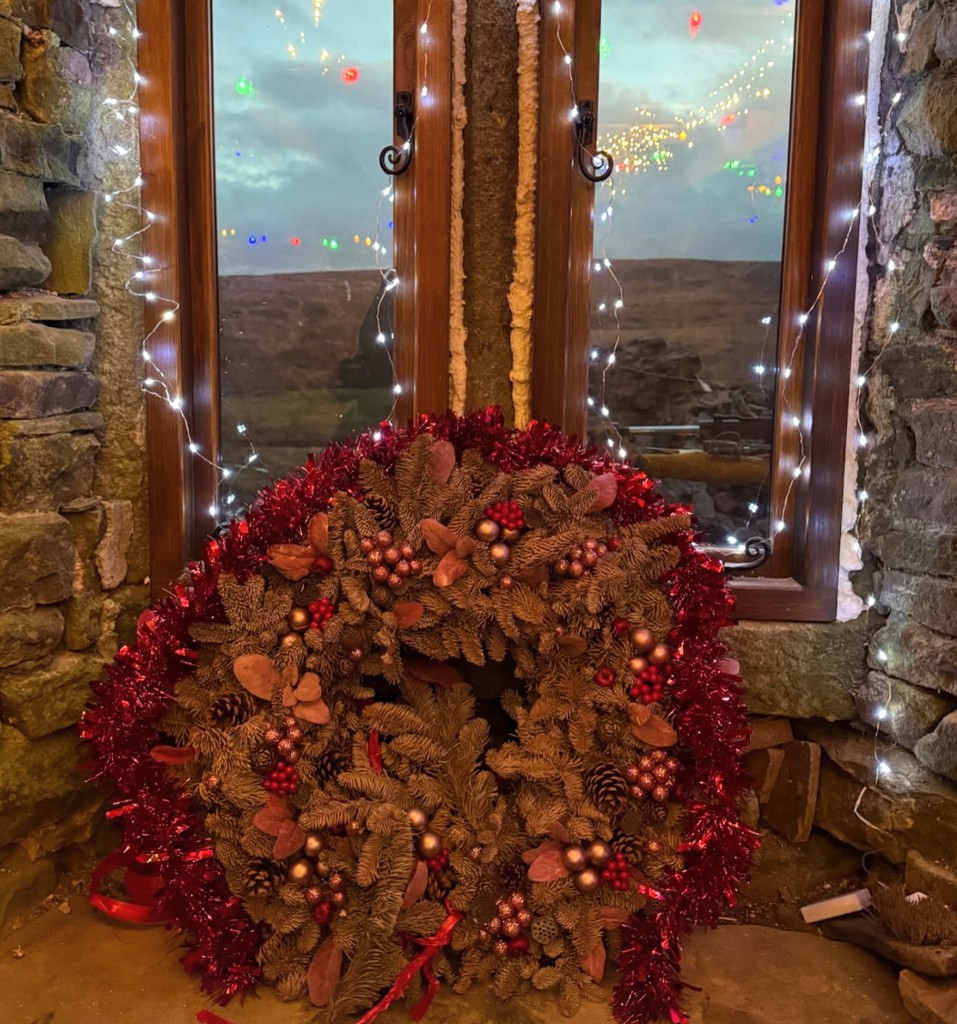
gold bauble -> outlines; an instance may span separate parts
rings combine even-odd
[[[306,837],[303,848],[303,852],[307,858],[316,858],[321,851],[325,849],[325,840],[321,835],[314,833],[309,833]]]
[[[300,607],[293,607],[287,617],[287,623],[290,629],[296,631],[305,631],[309,627],[311,620],[311,616],[307,609]]]
[[[601,883],[601,879],[597,871],[591,868],[587,868],[574,876],[574,883],[577,889],[583,893],[591,893],[597,890]]]
[[[638,650],[643,653],[651,650],[655,645],[655,638],[651,631],[645,627],[637,627],[631,631],[630,637],[632,645]]]
[[[442,840],[435,832],[427,831],[418,836],[418,851],[421,857],[427,860],[435,857],[442,851]]]
[[[608,843],[601,840],[596,840],[590,844],[588,851],[588,857],[590,862],[594,867],[599,868],[604,867],[612,857],[612,850]]]
[[[562,862],[567,869],[572,872],[577,872],[581,871],[587,867],[587,856],[584,850],[579,846],[572,845],[565,848],[562,852]]]
[[[488,518],[480,521],[475,528],[475,536],[480,542],[491,544],[498,540],[501,533],[499,525],[493,520]]]
[[[318,861],[315,866],[315,874],[321,879],[325,880],[329,878],[332,873],[331,865],[326,861]]]
[[[667,644],[660,643],[654,646],[649,655],[649,661],[655,665],[662,666],[668,663],[671,658],[671,651]]]
[[[521,530],[517,529],[507,529],[502,532],[502,539],[505,543],[514,544],[521,538]]]
[[[303,858],[292,862],[287,869],[287,880],[296,884],[305,885],[312,881],[313,873],[313,863],[307,859]]]
[[[647,670],[649,663],[648,659],[642,656],[636,656],[629,659],[628,666],[630,672],[634,675],[640,675]]]
[[[408,812],[408,817],[409,823],[414,833],[418,834],[424,832],[428,826],[429,817],[426,811],[419,807],[413,807]]]
[[[491,545],[489,549],[489,553],[494,563],[500,567],[505,565],[509,560],[511,552],[507,544],[499,542]]]
[[[289,632],[280,637],[280,646],[284,648],[289,648],[302,646],[303,642],[301,636],[296,632]]]

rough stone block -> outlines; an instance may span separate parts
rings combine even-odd
[[[908,572],[942,576],[957,576],[957,528],[946,527],[934,524],[918,524],[911,521],[909,529],[902,529],[879,533],[870,545],[887,568],[904,570]]]
[[[860,718],[872,726],[880,725],[881,732],[911,750],[915,750],[915,744],[935,727],[954,707],[954,700],[872,670],[858,693],[856,699]]]
[[[827,937],[856,944],[872,951],[895,963],[934,977],[943,978],[957,974],[957,946],[921,946],[901,941],[892,936],[879,921],[867,916],[854,915],[849,917],[828,921],[822,924],[822,929]]]
[[[938,222],[957,220],[957,188],[952,188],[930,193],[930,216],[933,221]]]
[[[816,805],[820,773],[820,747],[814,743],[795,741],[782,748],[784,758],[770,795],[762,810],[765,821],[773,828],[791,841],[798,843],[807,841],[811,833]]]
[[[13,367],[59,367],[85,369],[89,367],[95,347],[95,335],[87,332],[27,322],[17,326],[5,327],[0,326],[0,368]]]
[[[54,513],[35,513],[0,517],[0,579],[4,580],[0,594],[0,611],[57,603],[67,599],[72,591],[74,556],[73,534],[66,519]]]
[[[957,403],[945,399],[917,402],[909,412],[908,420],[915,436],[916,454],[918,461],[924,465],[936,468],[957,468]]]
[[[90,789],[85,793],[79,794],[78,806],[73,811],[60,810],[56,815],[56,820],[35,829],[19,841],[19,845],[26,851],[31,860],[38,860],[66,848],[86,843],[92,836],[97,827],[106,797],[105,793]]]
[[[957,712],[952,712],[940,721],[935,730],[917,741],[914,750],[917,760],[926,767],[957,782]]]
[[[95,193],[63,186],[54,186],[46,194],[49,207],[49,240],[45,250],[52,264],[51,274],[45,285],[49,290],[65,295],[85,295],[92,289],[92,250],[96,236],[95,205]]]
[[[78,163],[82,140],[68,136],[60,125],[46,125],[7,114],[0,116],[0,168],[51,182],[78,184]]]
[[[751,730],[751,735],[746,749],[748,752],[760,750],[785,744],[793,740],[793,732],[789,718],[758,717],[749,719],[748,724]]]
[[[35,741],[28,740],[21,732],[7,725],[0,725],[0,812],[6,813],[8,809],[29,806],[41,800],[51,800],[62,797],[85,785],[82,774],[78,770],[78,738],[73,728]]]
[[[940,690],[957,697],[957,640],[937,634],[899,613],[893,613],[886,621],[885,626],[874,635],[870,649],[870,658],[873,668],[880,668],[889,675],[931,690]],[[878,651],[884,651],[886,662],[878,659]]]
[[[70,815],[87,805],[90,794],[90,787],[83,780],[83,776],[78,775],[76,789],[68,794],[6,810],[0,820],[0,846],[11,842],[22,841],[37,830],[50,822]]]
[[[28,321],[47,323],[56,323],[66,321],[83,321],[98,317],[100,310],[98,304],[93,300],[88,298],[78,299],[66,298],[53,294],[40,294],[18,295],[0,295],[0,325],[13,325]]]
[[[899,974],[899,991],[905,1008],[918,1024],[953,1024],[957,1019],[957,979],[939,980],[925,978],[913,971],[905,969]]]
[[[934,469],[922,467],[914,467],[901,473],[896,483],[896,492],[892,497],[892,509],[896,515],[925,522],[952,524],[957,521],[957,474],[947,469]]]
[[[118,587],[126,578],[127,570],[127,562],[126,557],[132,537],[133,525],[133,514],[132,503],[127,501],[114,501],[105,503],[107,522],[105,534],[95,553],[95,560],[103,587],[108,590]]]
[[[89,408],[94,405],[98,394],[98,384],[96,378],[88,372],[66,372],[31,370],[13,370],[0,373],[0,418],[29,419],[59,415]]]
[[[91,696],[90,683],[102,675],[104,664],[97,656],[63,652],[56,655],[46,667],[25,673],[12,669],[0,671],[0,706],[5,721],[30,739],[38,739],[75,725],[85,705]]]
[[[41,285],[50,273],[50,262],[37,245],[25,243],[11,236],[3,235],[0,238],[0,290],[8,291],[19,288]]]
[[[941,864],[927,859],[918,850],[908,850],[905,872],[905,884],[909,893],[921,892],[929,896],[933,896],[953,908],[957,908],[957,872]]]
[[[14,82],[20,80],[23,74],[20,58],[22,31],[18,25],[10,21],[2,20],[0,24],[0,82]]]
[[[749,710],[756,714],[797,718],[822,717],[831,720],[852,720],[856,714],[853,696],[864,676],[865,622],[861,619],[852,622],[829,624],[760,623],[744,622],[727,634],[727,640],[740,662]]]
[[[70,650],[81,651],[93,646],[100,637],[102,626],[103,593],[94,558],[95,551],[103,537],[106,525],[106,512],[99,502],[90,507],[65,514],[73,530],[76,553],[73,596],[65,608],[66,627],[63,640]]]
[[[952,397],[957,391],[957,351],[952,340],[939,331],[937,336],[925,336],[924,340],[906,345],[888,345],[881,357],[881,366],[883,371],[893,383],[894,393],[900,398],[908,400]]]
[[[22,109],[38,122],[59,125],[70,135],[80,135],[85,131],[90,115],[92,76],[88,58],[80,51],[67,47],[61,47],[59,37],[48,31],[33,32],[25,41],[21,51],[23,75],[17,90],[17,97]]]
[[[54,860],[49,858],[38,861],[31,860],[27,852],[17,845],[0,850],[0,925],[11,919],[17,913],[40,903],[53,889],[56,883],[56,873]]]
[[[64,617],[57,608],[38,608],[30,611],[15,611],[0,615],[0,668],[23,664],[34,664],[49,655],[60,643],[64,630]]]
[[[759,804],[763,804],[767,802],[776,783],[785,757],[784,750],[776,748],[767,748],[745,754],[742,760],[743,767],[753,781],[753,785]]]
[[[883,574],[880,590],[880,601],[891,609],[904,614],[929,628],[948,635],[957,635],[957,583],[947,580],[928,578],[891,570]]]
[[[894,864],[903,864],[908,848],[916,848],[926,857],[951,862],[957,845],[957,787],[925,768],[908,752],[900,747],[878,747],[878,755],[888,767],[875,787],[875,751],[873,735],[860,734],[841,726],[820,722],[803,722],[800,731],[810,739],[820,744],[827,756],[823,762],[815,824],[859,849],[877,852]]]
[[[26,512],[59,509],[93,493],[94,460],[101,445],[92,433],[67,433],[7,438],[0,424],[0,512]]]
[[[909,151],[919,156],[938,156],[954,154],[957,150],[957,107],[952,100],[957,91],[957,67],[943,66],[933,70],[925,77],[917,81],[916,87],[904,102],[898,121],[898,129]]]
[[[23,241],[41,244],[46,241],[48,209],[42,181],[14,174],[0,173],[0,234],[15,237]]]
[[[71,46],[81,50],[88,50],[91,42],[90,4],[69,0],[2,0],[1,8],[21,20],[33,29],[50,29]],[[114,3],[109,2],[103,6],[118,6]]]

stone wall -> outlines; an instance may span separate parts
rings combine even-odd
[[[136,175],[133,119],[103,101],[110,96],[129,97],[131,65],[108,32],[120,13],[88,0],[0,0],[0,920],[49,893],[59,872],[88,858],[95,825],[101,820],[98,795],[84,785],[75,724],[104,661],[111,659],[147,599],[144,430],[139,341],[142,337],[139,304],[124,289],[130,266],[112,250],[113,240],[139,227],[137,209],[103,201],[103,190],[125,187]],[[121,156],[113,146],[129,148],[134,156]]]
[[[762,876],[785,864],[790,872],[803,862],[818,866],[820,888],[849,870],[834,857],[820,859],[820,843],[833,839],[907,869],[909,884],[957,900],[957,683],[957,163],[957,9],[951,0],[911,0],[901,5],[900,24],[890,24],[881,81],[880,112],[889,124],[876,183],[877,214],[868,244],[868,276],[871,292],[860,367],[868,374],[863,413],[869,443],[862,460],[860,486],[869,493],[860,533],[866,567],[853,582],[860,595],[876,594],[874,611],[854,622],[820,626],[743,624],[732,635],[748,685],[751,712],[790,718],[794,740],[750,756],[761,783],[762,823],[791,840],[812,841],[781,859],[779,841],[772,837]],[[881,726],[877,751],[888,767],[875,781],[875,729]]]

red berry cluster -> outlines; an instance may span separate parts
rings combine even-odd
[[[630,787],[631,796],[642,801],[649,796],[656,802],[663,803],[668,800],[675,786],[677,773],[682,765],[679,761],[662,750],[655,750],[640,757],[637,762],[626,769],[625,775]]]
[[[299,774],[298,769],[295,765],[291,765],[281,759],[263,782],[263,788],[270,792],[280,794],[292,794],[297,790],[299,783]]]
[[[660,701],[664,695],[664,689],[666,685],[672,685],[673,681],[667,671],[657,666],[651,665],[635,678],[633,683],[629,690],[629,696],[634,699],[640,700],[645,704],[651,704]]]
[[[595,671],[593,678],[594,682],[599,686],[605,688],[609,688],[613,686],[617,679],[617,675],[615,671],[607,667],[601,667]]]
[[[311,629],[322,630],[326,624],[335,614],[335,604],[328,598],[323,598],[309,603],[308,608],[311,617],[310,626]]]
[[[605,884],[619,891],[625,891],[629,888],[630,880],[630,867],[623,853],[618,852],[613,854],[607,864],[601,871],[601,877]]]
[[[517,530],[522,529],[526,526],[523,511],[516,501],[499,501],[488,507],[485,511],[485,516],[495,522],[505,530]]]
[[[427,860],[426,863],[429,870],[433,873],[439,873],[449,864],[450,851],[444,848],[436,856]]]
[[[398,590],[403,586],[407,578],[420,575],[422,571],[422,562],[415,557],[416,551],[409,542],[397,546],[391,531],[381,530],[373,537],[363,537],[360,541],[360,550],[366,557],[373,580],[377,583],[386,585],[392,590]]]

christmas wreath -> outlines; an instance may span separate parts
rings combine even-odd
[[[121,650],[83,719],[82,734],[91,743],[96,774],[113,782],[125,862],[151,866],[153,911],[182,929],[192,947],[184,959],[223,1000],[267,980],[287,999],[308,994],[323,1020],[339,1021],[364,1011],[368,1022],[400,995],[412,998],[417,1020],[442,979],[458,993],[483,980],[503,999],[526,986],[555,991],[566,1015],[597,993],[608,957],[619,964],[613,1007],[622,1022],[680,1021],[680,937],[698,922],[713,926],[746,872],[756,836],[739,821],[735,800],[747,784],[738,761],[747,733],[734,670],[717,635],[733,614],[721,564],[695,548],[689,509],[662,503],[643,473],[585,450],[546,424],[509,431],[493,409],[460,418],[450,415],[332,446],[295,476],[264,491],[248,514],[225,529],[167,599],[142,615],[135,646]]]

